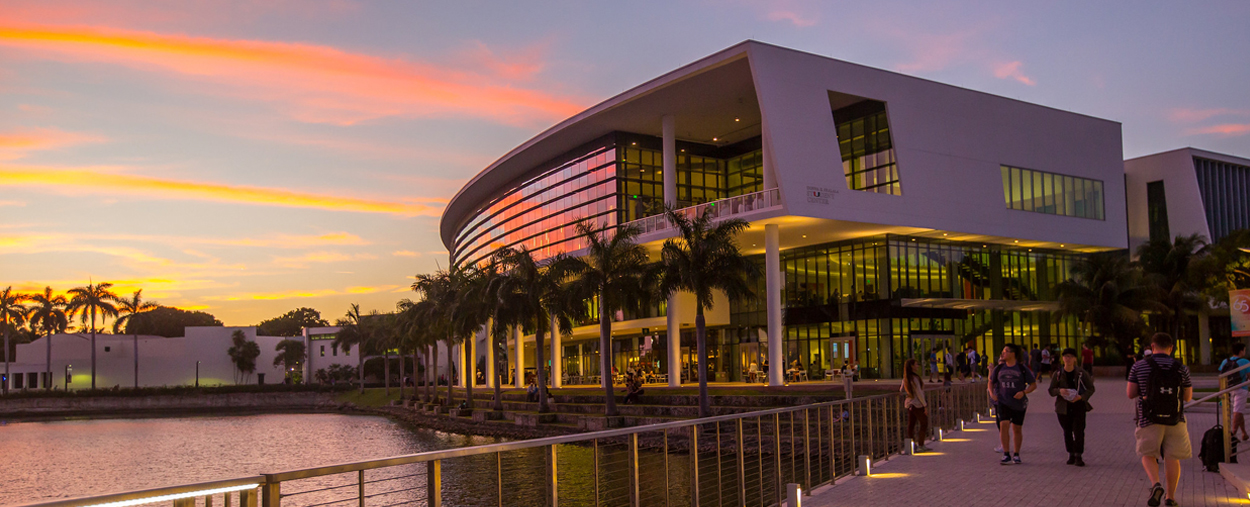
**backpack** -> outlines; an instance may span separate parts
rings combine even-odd
[[[1181,366],[1179,360],[1174,360],[1172,365],[1166,369],[1160,366],[1153,356],[1145,359],[1149,368],[1147,380],[1147,388],[1141,403],[1141,412],[1144,419],[1156,424],[1174,426],[1180,422],[1183,412],[1181,392],[1181,385],[1183,380],[1180,370]]]
[[[1199,455],[1205,471],[1219,473],[1219,464],[1224,461],[1223,436],[1223,427],[1218,424],[1203,433]],[[1237,456],[1236,456],[1238,440],[1233,438],[1231,442],[1231,449],[1233,453],[1230,463],[1237,463]]]
[[[1219,373],[1223,374],[1235,369],[1238,367],[1238,361],[1239,357],[1231,356],[1221,363],[1219,369]],[[1245,382],[1245,369],[1230,376],[1228,384],[1234,386]]]

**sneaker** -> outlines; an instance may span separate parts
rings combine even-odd
[[[1013,464],[1013,461],[1010,456],[1006,455],[1004,455],[1002,459],[1000,461],[1000,465],[1009,465]]]
[[[1017,453],[1013,455],[1012,460],[1013,464],[1017,464],[1017,465],[1022,463],[1021,459],[1018,453]]]
[[[1155,483],[1151,489],[1151,495],[1147,503],[1148,506],[1153,507],[1158,507],[1160,504],[1165,492],[1160,483]]]
[[[919,452],[932,452],[932,449],[922,445],[916,449]]]
[[[997,445],[994,449],[994,452],[998,453],[1002,453],[1003,451],[1003,449],[1001,445]]]
[[[1172,507],[1177,506],[1180,504],[1173,499],[1167,499],[1164,504],[1166,506]]]
[[[1076,454],[1075,462],[1075,466],[1079,467],[1083,467],[1085,466],[1085,462],[1084,462],[1081,454]]]
[[[1076,462],[1076,454],[1074,453],[1069,453],[1069,458],[1066,463],[1068,465],[1074,465]]]

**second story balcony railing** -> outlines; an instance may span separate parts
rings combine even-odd
[[[774,188],[687,207],[677,210],[678,214],[688,218],[695,218],[709,209],[714,220],[770,209],[780,208],[782,204],[779,189]],[[658,214],[629,222],[625,224],[639,228],[643,234],[667,230],[673,227],[664,214]]]

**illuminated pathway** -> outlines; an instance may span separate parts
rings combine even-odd
[[[1147,480],[1133,449],[1133,404],[1124,395],[1124,381],[1098,378],[1098,391],[1091,400],[1095,410],[1089,414],[1084,468],[1066,465],[1067,456],[1051,398],[1041,387],[1032,395],[1026,423],[1021,465],[1000,466],[1001,453],[993,452],[997,439],[994,423],[967,424],[968,431],[952,433],[952,441],[930,444],[935,452],[928,455],[902,456],[875,465],[873,478],[853,477],[837,485],[818,490],[801,502],[806,507],[854,505],[913,505],[975,507],[980,506],[1144,506],[1149,496]],[[1219,474],[1202,471],[1197,457],[1201,433],[1215,424],[1213,409],[1206,413],[1187,413],[1195,458],[1183,462],[1183,473],[1176,500],[1183,506],[1247,505]]]

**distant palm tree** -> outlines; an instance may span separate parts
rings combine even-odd
[[[668,219],[680,233],[679,237],[667,240],[661,250],[662,275],[659,287],[659,297],[666,299],[680,291],[693,293],[696,300],[696,337],[698,353],[700,418],[710,416],[710,406],[707,390],[707,372],[706,327],[704,311],[713,307],[713,291],[722,291],[730,301],[753,297],[754,280],[760,276],[760,268],[739,251],[735,237],[747,229],[749,223],[740,219],[724,220],[713,226],[712,206],[699,215],[690,219],[670,207],[665,211]],[[679,330],[670,329],[668,339],[673,340],[679,339]]]
[[[260,353],[259,345],[254,341],[247,340],[245,333],[241,330],[237,330],[232,333],[232,345],[227,352],[236,368],[236,384],[242,379],[243,383],[247,383],[250,376],[255,370],[256,366],[256,359]]]
[[[275,366],[282,366],[285,374],[289,378],[293,369],[304,362],[306,354],[306,348],[304,342],[299,339],[284,339],[279,341],[275,348],[276,354],[273,364]]]
[[[502,273],[497,292],[501,304],[509,308],[511,312],[523,317],[524,327],[534,332],[536,343],[536,383],[539,393],[539,413],[549,412],[546,384],[545,335],[549,332],[571,333],[573,320],[585,313],[585,302],[576,295],[569,285],[572,266],[568,257],[561,254],[540,262],[535,260],[531,251],[524,247],[518,249],[507,247],[495,253]],[[553,315],[556,319],[558,329],[550,329]],[[518,341],[517,347],[525,346]]]
[[[149,311],[157,309],[160,305],[150,302],[143,301],[141,296],[142,288],[135,291],[132,297],[128,299],[118,299],[117,310],[119,314],[114,323],[114,334],[121,334],[127,324],[133,320],[136,316]],[[134,388],[139,388],[139,358],[137,332],[133,334],[134,368]]]
[[[29,322],[33,330],[44,335],[46,343],[46,373],[48,380],[45,390],[51,390],[52,369],[51,371],[52,334],[64,332],[68,326],[68,316],[65,310],[68,303],[64,296],[58,295],[54,296],[53,291],[49,285],[42,294],[35,294],[28,297],[33,304],[29,316]]]
[[[612,365],[611,340],[612,315],[621,310],[636,309],[647,303],[655,287],[656,270],[648,266],[648,250],[635,242],[641,230],[631,226],[618,227],[610,237],[607,230],[596,231],[591,223],[582,221],[576,224],[577,233],[587,239],[588,251],[585,256],[572,258],[570,270],[575,277],[572,289],[584,298],[597,300],[600,331],[601,383],[605,393],[605,415],[614,417],[618,414],[615,403],[612,378],[609,374]]]
[[[96,329],[95,325],[97,314],[101,317],[102,324],[109,317],[115,317],[119,314],[113,303],[118,300],[117,295],[110,291],[113,284],[106,282],[95,284],[89,282],[86,286],[73,288],[67,292],[71,296],[68,306],[71,315],[80,314],[81,322],[86,326],[89,317],[91,340],[91,388],[96,389],[97,368],[96,363]]]
[[[3,392],[7,395],[10,375],[10,366],[12,351],[10,347],[10,333],[11,329],[24,323],[28,312],[27,308],[21,304],[28,297],[24,295],[13,291],[10,285],[0,292],[0,323],[3,327],[5,366]]]
[[[334,350],[342,349],[348,352],[352,346],[356,346],[358,358],[358,370],[361,394],[364,394],[364,367],[363,369],[365,342],[369,339],[367,325],[364,321],[366,317],[361,315],[359,304],[351,304],[350,308],[345,317],[338,320],[335,325],[341,328],[336,334],[331,346]]]
[[[1058,317],[1072,316],[1077,318],[1090,333],[1086,340],[1091,346],[1116,346],[1122,355],[1127,355],[1133,348],[1133,339],[1142,336],[1146,328],[1141,313],[1150,310],[1167,310],[1153,298],[1153,288],[1143,282],[1141,273],[1129,261],[1126,254],[1119,252],[1094,253],[1073,264],[1072,278],[1059,283],[1056,289],[1059,310],[1055,312]]]
[[[1139,246],[1137,250],[1138,262],[1145,276],[1145,281],[1155,287],[1158,301],[1166,306],[1169,314],[1169,332],[1179,340],[1183,335],[1186,312],[1200,310],[1202,305],[1206,304],[1205,298],[1200,295],[1200,288],[1203,284],[1202,275],[1196,268],[1199,264],[1198,259],[1206,253],[1207,245],[1206,238],[1198,233],[1187,236],[1176,236],[1172,242],[1165,240],[1153,240]]]
[[[467,356],[471,358],[472,339],[465,339],[477,328],[473,324],[474,314],[464,298],[470,283],[471,271],[453,265],[451,268],[437,271],[432,274],[418,274],[411,288],[422,296],[422,301],[418,304],[420,311],[432,322],[436,322],[436,328],[443,332],[443,339],[447,345],[447,355],[449,371],[453,365],[452,349],[456,344],[465,343]],[[464,376],[466,383],[466,400],[471,408],[471,399],[473,379]],[[448,379],[447,401],[449,405],[452,399],[453,379],[449,374]],[[460,375],[465,376],[468,365],[461,365]]]

